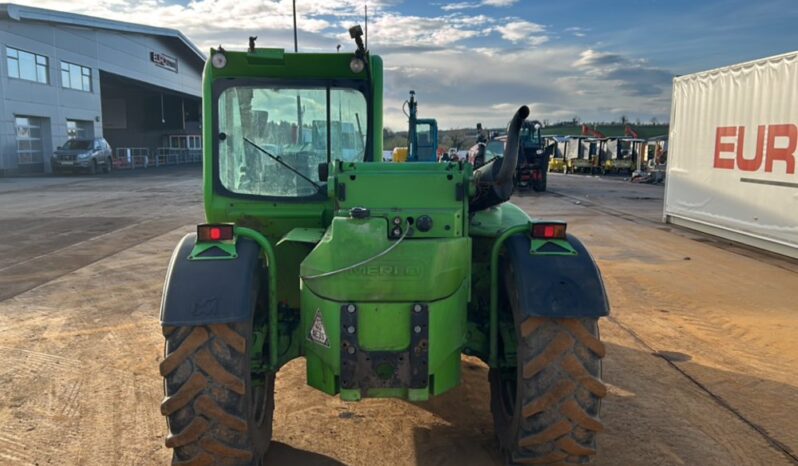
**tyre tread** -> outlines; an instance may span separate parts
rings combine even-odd
[[[251,463],[256,449],[256,432],[252,431],[245,411],[247,390],[244,370],[248,370],[247,339],[242,333],[248,332],[246,324],[233,323],[191,327],[167,328],[166,333],[166,356],[160,365],[160,371],[165,378],[166,396],[161,404],[161,411],[167,418],[170,432],[165,441],[166,446],[174,450],[172,466],[246,465]],[[273,400],[269,409],[273,409]],[[273,397],[273,392],[267,396]]]
[[[196,327],[182,343],[174,351],[169,353],[161,362],[159,366],[160,374],[164,377],[168,376],[184,362],[199,348],[208,341],[209,337],[207,330],[202,327]]]
[[[202,374],[194,373],[187,382],[182,385],[175,394],[165,398],[161,404],[161,413],[166,416],[170,415],[189,404],[195,397],[207,387],[207,379]]]
[[[525,390],[524,394],[519,394],[522,405],[516,409],[519,424],[506,435],[515,435],[515,441],[511,437],[499,438],[512,464],[559,464],[586,463],[596,454],[595,434],[605,429],[598,415],[598,406],[608,390],[600,378],[600,359],[606,354],[605,345],[598,339],[595,319],[553,319],[538,317],[527,317],[520,322],[518,328],[519,337],[517,353],[520,367],[518,390]]]
[[[223,366],[206,347],[197,351],[194,358],[198,366],[212,378],[223,385],[230,390],[242,396],[246,394],[246,390],[245,381],[229,372]]]

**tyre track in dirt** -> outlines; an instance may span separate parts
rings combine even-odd
[[[663,360],[669,367],[678,372],[684,377],[714,400],[718,405],[730,413],[760,435],[769,445],[780,452],[789,460],[798,466],[798,456],[786,445],[771,435],[761,426],[757,424],[747,417],[739,410],[733,406],[721,396],[713,391],[694,377],[674,363],[672,359],[663,354],[650,345],[639,335],[631,328],[609,315],[608,320],[619,326],[653,355]]]
[[[0,249],[3,258],[0,262],[0,302],[129,248],[171,231],[181,226],[201,222],[202,216],[201,206],[196,202],[201,192],[198,167],[183,167],[160,172],[140,173],[121,173],[110,176],[86,177],[68,183],[50,178],[13,179],[8,187],[0,187],[0,197],[5,207],[0,216],[0,229],[9,233],[9,240]],[[30,212],[36,212],[37,216],[30,216]]]
[[[37,463],[105,465],[112,464],[160,464],[164,461],[162,445],[164,422],[157,408],[163,393],[156,367],[161,355],[157,310],[166,258],[159,254],[153,261],[152,249],[137,245],[43,284],[37,288],[0,303],[0,358],[6,361],[0,379],[7,392],[0,393],[0,464],[33,464]],[[16,338],[24,328],[35,328],[35,338]],[[166,235],[169,243],[177,242],[185,227]],[[58,300],[41,300],[45,296],[59,296]],[[34,392],[23,388],[37,386]]]
[[[181,228],[128,247],[0,302],[0,358],[11,363],[0,370],[0,464],[165,465],[170,455],[163,443],[167,428],[158,408],[164,393],[157,367],[163,356],[158,310],[165,269],[173,246],[195,219]],[[707,366],[670,361],[717,393],[717,387],[706,383],[706,377],[739,379],[755,388],[758,379],[747,376],[761,360],[772,359],[774,366],[758,366],[763,378],[775,377],[773,370],[792,346],[762,348],[761,343],[779,344],[759,327],[745,325],[733,315],[743,307],[716,306],[717,296],[701,297],[706,288],[669,289],[646,277],[653,273],[682,274],[694,267],[708,275],[717,271],[718,258],[727,258],[726,268],[748,267],[755,276],[769,276],[767,266],[645,225],[627,223],[551,196],[531,199],[540,206],[574,220],[569,227],[588,244],[603,270],[615,320],[601,320],[602,337],[608,347],[603,374],[609,390],[601,414],[607,430],[600,435],[596,465],[760,464],[769,465],[794,464],[755,431],[651,350],[677,350],[696,353],[696,358],[725,357]],[[350,404],[307,387],[304,360],[291,361],[277,375],[274,441],[266,459],[268,465],[353,466],[384,464],[403,466],[501,466],[488,406],[487,368],[473,357],[463,359],[463,385],[424,404],[372,399]],[[787,326],[774,335],[790,334],[791,324],[782,322],[783,300],[774,289],[786,288],[784,280],[752,293],[751,299],[774,312],[769,318]],[[765,425],[725,392],[719,395],[778,439],[794,424],[780,417]],[[728,367],[744,355],[726,349],[734,337],[756,346],[757,355],[733,370]],[[182,205],[163,205],[160,211],[186,216]],[[634,329],[650,347],[645,347],[616,322]],[[727,314],[713,332],[712,318]],[[664,237],[667,247],[647,251]],[[772,398],[784,392],[765,390],[761,396]],[[634,248],[622,243],[636,235]],[[732,277],[725,267],[718,280]],[[785,363],[786,379],[795,365]],[[684,254],[692,255],[693,261],[682,261]]]
[[[126,226],[57,250],[43,254],[25,261],[0,269],[0,301],[5,300],[74,271],[111,256],[123,250],[145,242],[175,229],[190,222],[190,218],[160,218]]]

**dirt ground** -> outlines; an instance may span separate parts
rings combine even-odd
[[[601,465],[798,465],[798,264],[660,224],[662,187],[575,176],[551,176],[549,194],[520,196],[515,201],[533,215],[569,220],[569,230],[584,241],[601,267],[612,305],[612,316],[601,321],[602,338],[608,346],[603,375],[610,388],[601,413],[606,426],[595,463]],[[183,168],[91,178],[80,177],[0,179],[0,345],[0,465],[165,465],[171,453],[162,445],[166,427],[158,408],[164,391],[157,367],[163,355],[158,310],[164,274],[173,245],[202,218],[198,168]],[[304,362],[290,362],[278,375],[273,443],[265,464],[314,466],[329,465],[500,465],[488,405],[487,369],[479,361],[465,358],[463,385],[425,404],[380,399],[348,404],[304,386]]]

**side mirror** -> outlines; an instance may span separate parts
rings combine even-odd
[[[318,177],[321,182],[325,182],[328,180],[329,174],[329,166],[327,162],[323,162],[325,163],[320,163],[318,166]]]

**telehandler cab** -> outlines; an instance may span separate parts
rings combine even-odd
[[[418,101],[416,100],[415,91],[409,90],[410,97],[403,107],[403,110],[408,118],[408,162],[438,162],[438,128],[436,119],[426,118],[418,118]]]
[[[166,354],[160,365],[166,395],[160,407],[170,430],[165,445],[173,450],[172,465],[261,465],[272,436],[275,373],[287,362],[300,356],[306,359],[308,385],[351,402],[368,397],[397,397],[416,402],[447,392],[461,382],[461,353],[478,357],[488,365],[492,412],[499,444],[509,464],[582,463],[596,452],[600,401],[607,391],[601,380],[601,359],[606,352],[598,334],[598,318],[610,312],[598,267],[579,241],[566,232],[566,223],[534,219],[509,202],[518,155],[519,131],[530,110],[523,105],[510,120],[505,153],[474,171],[469,163],[381,163],[383,61],[364,49],[359,26],[349,30],[358,47],[352,54],[301,54],[254,47],[243,53],[212,49],[203,80],[204,203],[207,222],[180,240],[169,263],[161,309]]]

